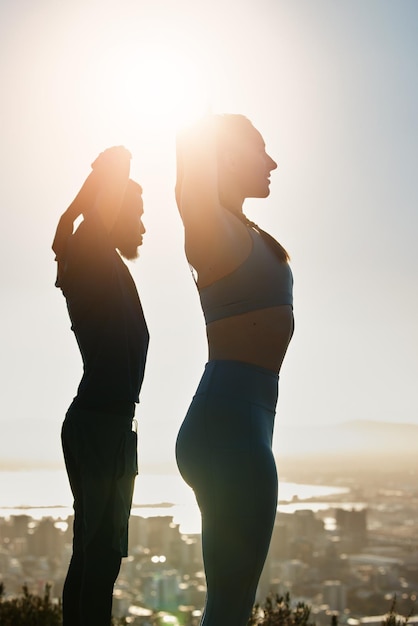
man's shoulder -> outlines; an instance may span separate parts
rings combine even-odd
[[[68,243],[68,249],[70,257],[82,255],[82,256],[93,257],[101,256],[105,254],[114,253],[115,250],[110,241],[109,235],[99,220],[91,218],[82,221],[76,230],[71,236]]]
[[[82,298],[89,300],[96,297],[101,293],[106,294],[111,288],[112,282],[111,278],[115,272],[115,258],[118,254],[112,245],[106,232],[104,237],[89,221],[83,221],[69,239],[67,247],[64,276],[62,282],[64,295],[71,300]]]
[[[74,241],[95,240],[109,240],[108,234],[101,221],[99,217],[94,215],[89,215],[87,219],[82,220],[73,234],[72,237]]]

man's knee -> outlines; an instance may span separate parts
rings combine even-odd
[[[122,559],[121,555],[110,546],[106,545],[95,544],[87,547],[85,552],[84,567],[84,575],[85,581],[94,581],[95,584],[113,584],[119,573]]]

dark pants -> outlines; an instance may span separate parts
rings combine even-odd
[[[178,467],[185,481],[193,488],[202,516],[202,543],[207,585],[207,597],[201,626],[245,626],[251,613],[258,584],[269,546],[277,508],[277,473],[271,447],[278,390],[278,376],[268,370],[233,361],[211,361],[207,365],[194,398],[178,435],[176,449]]]
[[[128,525],[135,476],[137,472],[137,435],[132,429],[132,417],[69,408],[62,429],[62,443],[66,467],[74,499],[74,519],[73,552],[63,591],[63,626],[110,626],[111,619],[113,587],[119,572],[122,557],[127,555]]]

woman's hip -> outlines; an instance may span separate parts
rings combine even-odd
[[[274,412],[276,407],[278,396],[278,374],[264,368],[240,361],[218,360],[212,360],[207,363],[196,391],[195,397],[201,394],[208,394],[212,397],[221,396],[227,396],[232,402],[238,399],[262,406]]]
[[[180,471],[186,467],[210,466],[229,456],[237,462],[247,455],[255,459],[271,455],[271,449],[277,397],[277,375],[237,362],[222,361],[208,363],[178,435],[176,445],[176,455]]]

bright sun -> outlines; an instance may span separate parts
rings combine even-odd
[[[106,59],[101,58],[99,66],[95,66],[89,77],[89,91],[93,93],[100,103],[100,109],[96,108],[110,123],[131,128],[147,128],[167,132],[173,131],[180,126],[204,114],[210,106],[207,73],[196,57],[192,58],[179,48],[164,42],[152,42],[148,41],[141,44],[130,43],[107,49]]]

